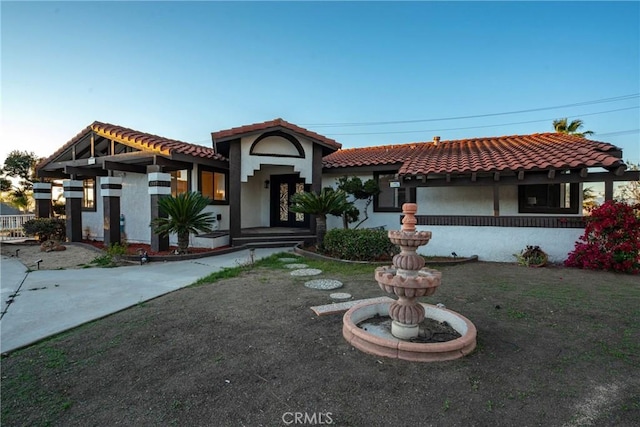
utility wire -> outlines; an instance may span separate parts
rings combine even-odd
[[[371,126],[395,124],[401,124],[427,122],[457,120],[475,118],[480,118],[496,116],[517,114],[524,113],[556,109],[604,103],[621,101],[635,99],[640,97],[640,93],[625,95],[616,97],[606,98],[569,104],[513,111],[464,116],[449,117],[428,119],[405,120],[393,121],[355,122],[337,123],[303,123],[299,126],[320,127],[335,127],[358,126]]]
[[[420,133],[434,132],[449,131],[462,130],[497,127],[541,122],[548,122],[554,120],[554,118],[548,118],[550,119],[545,119],[525,121],[487,125],[483,125],[464,127],[450,128],[423,130],[397,131],[369,132],[336,133],[329,133],[325,136],[365,135],[376,135],[397,134]],[[578,114],[582,117],[615,112],[640,108],[640,106],[630,107],[584,114]]]

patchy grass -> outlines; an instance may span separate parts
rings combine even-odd
[[[421,364],[371,356],[353,349],[341,336],[342,316],[316,317],[308,308],[329,301],[328,292],[308,289],[277,260],[291,254],[278,254],[255,263],[217,272],[193,286],[135,306],[11,354],[2,360],[2,425],[211,425],[213,419],[216,425],[281,425],[284,412],[331,413],[334,425],[640,425],[640,380],[635,374],[640,364],[640,284],[637,277],[554,267],[533,269],[508,264],[476,263],[442,267],[443,283],[434,296],[423,300],[433,304],[441,302],[470,319],[478,328],[478,344],[474,353],[457,361]],[[356,299],[383,295],[373,277],[374,266],[303,259],[299,262],[325,271],[320,277],[338,279]],[[431,402],[430,411],[416,402]]]

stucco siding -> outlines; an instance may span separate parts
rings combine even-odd
[[[484,261],[515,262],[516,258],[512,254],[520,253],[528,245],[538,245],[548,254],[550,262],[560,262],[566,259],[569,252],[573,250],[575,243],[582,234],[584,229],[554,229],[519,227],[515,228],[501,227],[471,227],[449,226],[418,226],[417,230],[427,230],[432,232],[432,238],[428,245],[420,248],[418,252],[424,255],[446,256],[454,252],[461,256],[478,255],[479,259]]]
[[[307,184],[311,184],[312,178],[313,144],[310,140],[300,137],[297,138],[301,145],[305,154],[304,158],[257,155],[250,155],[251,146],[260,135],[253,135],[242,138],[241,143],[241,154],[242,158],[241,169],[241,181],[245,184],[256,171],[260,170],[262,165],[285,165],[293,167],[294,172],[299,173]],[[269,140],[276,142],[273,147],[276,154],[282,150],[285,143],[276,138],[269,138],[259,142],[262,154],[269,148],[261,144],[264,142],[268,144]],[[290,144],[287,140],[285,144]]]

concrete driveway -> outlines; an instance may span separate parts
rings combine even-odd
[[[199,279],[224,268],[234,267],[249,262],[249,249],[237,252],[187,261],[157,262],[139,266],[60,270],[47,270],[27,272],[27,268],[15,259],[2,256],[0,264],[0,291],[2,299],[2,311],[0,323],[0,352],[5,353],[34,343],[45,338],[189,285]],[[289,252],[292,248],[255,248],[255,260],[280,252]]]

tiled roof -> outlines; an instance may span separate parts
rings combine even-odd
[[[610,144],[558,133],[542,133],[540,134],[504,136],[433,142],[425,142],[340,150],[323,158],[323,165],[326,169],[349,167],[401,164],[398,174],[406,175],[456,173],[514,171],[522,171],[592,167],[614,167],[622,163],[618,148]]]
[[[212,132],[212,137],[215,141],[231,139],[246,134],[281,129],[286,129],[322,143],[327,146],[336,150],[341,148],[341,144],[334,140],[288,122],[280,118],[274,119],[274,120],[242,126],[216,132]]]
[[[70,147],[82,139],[92,131],[99,135],[144,151],[150,151],[166,155],[170,155],[174,153],[178,153],[194,157],[221,160],[226,160],[224,157],[216,153],[212,148],[180,141],[138,131],[124,127],[96,121],[84,129],[54,153],[39,164],[39,167],[52,161]]]

